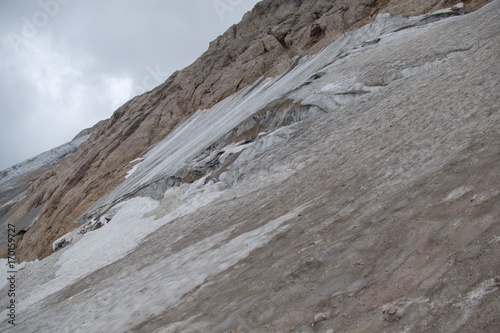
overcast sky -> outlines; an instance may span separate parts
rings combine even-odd
[[[0,171],[8,167],[71,140],[79,131],[111,116],[113,111],[132,97],[155,87],[167,79],[170,74],[189,65],[208,48],[208,44],[233,24],[239,22],[244,13],[252,9],[258,0],[36,0],[0,0]]]

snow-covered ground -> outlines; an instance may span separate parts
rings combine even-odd
[[[65,332],[87,332],[92,331],[119,332],[132,328],[137,322],[158,314],[167,307],[173,306],[183,295],[200,285],[209,278],[222,272],[247,257],[250,252],[268,243],[270,239],[283,230],[285,221],[297,216],[307,206],[302,206],[264,224],[260,227],[236,236],[232,234],[243,225],[236,223],[232,228],[216,233],[164,258],[153,265],[135,272],[130,271],[112,283],[113,287],[98,292],[87,301],[88,312],[77,309],[84,304],[64,301],[64,311],[52,317],[50,327],[64,327]],[[161,203],[148,198],[134,198],[123,202],[113,208],[113,220],[99,229],[86,234],[73,244],[42,261],[22,265],[22,274],[30,275],[53,269],[53,275],[37,277],[39,284],[23,289],[18,299],[18,316],[24,320],[31,317],[38,303],[50,296],[63,291],[83,278],[119,261],[138,248],[147,236],[174,220],[190,214],[218,199],[222,194],[218,184],[202,186],[202,180],[193,184],[170,189]],[[159,218],[156,217],[160,205],[166,205],[173,200],[180,203],[167,214]],[[182,238],[182,236],[165,240],[164,246],[171,246]],[[76,316],[66,316],[68,310]],[[1,315],[5,316],[7,312],[3,311]],[[105,306],[106,315],[102,314]]]

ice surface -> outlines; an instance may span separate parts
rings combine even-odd
[[[321,89],[321,92],[329,92],[333,90],[336,90],[342,88],[342,86],[338,83],[330,83],[326,85]]]
[[[249,254],[253,250],[266,244],[276,233],[280,232],[280,226],[289,219],[296,216],[302,209],[297,209],[260,227],[230,240],[232,229],[221,232],[205,239],[165,259],[153,266],[148,267],[137,274],[125,278],[116,283],[112,289],[103,291],[107,298],[109,305],[106,316],[98,317],[88,321],[94,329],[106,331],[122,331],[132,328],[136,320],[143,320],[153,315],[158,315],[165,309],[176,304],[183,295],[203,283],[206,279],[219,273],[234,265]],[[79,332],[78,327],[74,325],[75,332]],[[143,282],[148,280],[147,287]],[[102,295],[96,295],[97,299]]]
[[[129,163],[129,164],[133,164],[137,162],[139,162],[145,159],[141,157],[142,158],[138,158],[130,162]]]

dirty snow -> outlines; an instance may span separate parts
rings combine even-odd
[[[38,324],[48,331],[64,330],[68,332],[117,332],[126,331],[178,304],[182,297],[197,287],[210,283],[209,279],[227,270],[249,256],[251,252],[266,245],[273,237],[291,228],[287,222],[307,208],[307,204],[292,209],[276,218],[270,218],[253,229],[236,220],[230,227],[193,241],[180,250],[169,252],[179,238],[170,239],[168,234],[160,245],[166,255],[153,263],[134,262],[130,265],[122,264],[112,275],[102,276],[97,273],[99,269],[113,269],[112,265],[141,247],[147,238],[160,228],[183,216],[187,216],[229,194],[219,183],[206,185],[203,178],[190,185],[169,189],[162,201],[138,197],[113,205],[120,199],[139,187],[166,175],[174,174],[178,168],[195,157],[209,145],[271,100],[295,88],[317,71],[331,65],[330,61],[342,52],[359,46],[356,42],[382,35],[406,23],[405,19],[399,17],[392,20],[386,15],[380,15],[377,22],[339,40],[316,56],[304,58],[296,68],[280,79],[266,79],[216,105],[213,109],[199,111],[147,154],[128,176],[124,183],[96,206],[95,212],[104,207],[114,215],[110,223],[97,230],[88,233],[66,248],[41,261],[27,265],[24,274],[31,274],[32,284],[23,286],[25,292],[20,297],[19,313],[25,315],[25,330],[31,332],[39,331]],[[261,164],[232,194],[240,196],[265,187],[273,180],[285,180],[300,169],[302,155],[289,157],[292,161],[273,164],[263,159],[251,163]],[[294,128],[282,128],[244,147],[228,146],[226,153],[244,150],[235,163],[250,171],[250,162],[264,149],[286,141],[294,132]],[[307,96],[314,105],[321,102],[322,96],[313,92],[325,92],[342,87],[357,87],[359,77],[354,75],[345,82],[332,82],[344,77],[331,74],[329,83],[313,83],[293,96],[304,102]],[[398,161],[401,170],[390,174],[383,183],[387,187],[410,181],[407,174],[416,179],[417,172],[405,173],[406,161],[414,157],[419,161],[425,161],[419,154],[423,149],[415,149],[415,155],[392,154],[385,157],[402,156],[407,160]],[[498,289],[495,280],[489,280],[463,298],[459,305],[468,308],[476,306],[483,297]],[[341,204],[333,215],[324,215],[333,220],[348,220],[360,207],[357,198]],[[460,187],[449,193],[445,201],[456,200],[472,190],[467,187]],[[356,291],[368,283],[366,278],[358,278],[348,284],[348,290]],[[397,303],[405,310],[412,304],[429,302],[424,298],[415,298]],[[341,169],[337,161],[344,157],[333,154],[329,166]],[[369,184],[358,189],[357,196],[363,196],[369,189]],[[351,125],[347,118],[345,127],[328,129],[332,131],[348,130]],[[52,271],[54,276],[41,278],[38,272]],[[179,322],[161,331],[173,331],[183,323]],[[62,297],[66,288],[72,292],[70,299]],[[93,283],[81,282],[90,276],[95,276]],[[50,320],[40,323],[40,318],[46,318],[50,308]],[[356,175],[343,174],[353,183]],[[363,252],[369,252],[368,243],[363,243]],[[355,159],[359,152],[353,150],[350,157]],[[314,151],[318,147],[308,146],[306,151]],[[390,185],[391,177],[400,177]],[[352,229],[362,230],[353,222]],[[268,193],[270,198],[280,193]],[[422,166],[422,170],[429,172],[429,168]],[[396,39],[398,34],[393,34],[390,38]],[[313,239],[322,235],[318,232]],[[341,189],[331,188],[339,193]],[[362,261],[355,261],[358,267]],[[260,207],[263,212],[266,205]]]
[[[58,325],[62,325],[69,332],[87,332],[91,326],[93,331],[114,332],[130,329],[136,323],[156,314],[173,305],[185,294],[194,288],[204,283],[206,279],[219,273],[234,265],[247,256],[252,251],[268,243],[270,239],[287,227],[285,223],[303,210],[306,206],[301,206],[278,218],[270,221],[261,227],[232,238],[232,233],[241,226],[237,223],[231,228],[208,237],[142,270],[123,276],[106,289],[86,300],[87,304],[69,302],[66,306],[76,315],[70,318],[62,314],[51,319]],[[65,248],[55,264],[58,268],[53,279],[35,288],[20,301],[18,311],[21,312],[38,302],[76,282],[83,277],[117,261],[136,248],[145,237],[173,219],[191,212],[215,199],[219,195],[215,191],[211,194],[205,189],[196,188],[199,184],[193,184],[192,188],[183,197],[189,199],[172,212],[157,220],[151,214],[160,203],[151,199],[138,197],[124,202],[113,208],[116,212],[111,222],[101,228],[86,234],[78,241]],[[80,313],[80,307],[91,309],[90,313]],[[50,258],[31,265],[43,266]]]
[[[464,195],[469,192],[473,189],[472,187],[464,186],[462,186],[450,192],[444,201],[452,201],[456,200],[460,198]]]

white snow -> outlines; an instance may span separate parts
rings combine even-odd
[[[141,163],[144,159],[145,158],[141,157],[136,159],[128,163],[131,164],[135,164],[129,172],[128,170],[126,177],[125,175],[125,179],[129,178],[130,176],[134,174],[134,173],[139,167]],[[134,163],[138,163],[136,164]]]
[[[144,160],[145,159],[141,157],[139,158],[138,158],[130,162],[129,163],[129,164],[133,164]]]
[[[232,154],[236,154],[241,152],[248,148],[250,146],[254,144],[252,143],[244,144],[240,143],[236,143],[228,146],[223,149],[224,153],[221,155],[220,160],[222,163],[228,157]]]
[[[130,176],[134,174],[135,171],[139,168],[140,164],[135,165],[130,171],[128,171],[126,176],[125,177],[126,179],[130,177]]]
[[[61,237],[55,240],[52,244],[52,249],[54,252],[58,248],[60,244],[65,242],[67,243],[71,243],[75,242],[80,239],[83,235],[80,232],[80,228],[78,228]]]
[[[264,245],[279,231],[282,224],[289,219],[295,216],[301,210],[297,210],[270,222],[260,228],[251,231],[229,240],[230,235],[235,228],[224,231],[207,238],[141,271],[137,274],[122,279],[113,289],[104,291],[111,306],[109,311],[105,316],[112,319],[96,318],[92,321],[93,328],[105,331],[120,331],[128,329],[133,326],[135,320],[140,319],[144,320],[150,316],[158,314],[177,303],[183,295],[203,283],[206,279],[219,273],[234,265],[255,249]],[[148,280],[148,286],[143,282]]]
[[[150,223],[154,218],[142,219],[143,215],[157,207],[158,202],[147,198],[135,198],[120,204],[117,208],[118,212],[111,223],[85,235],[77,242],[68,246],[57,262],[60,267],[56,273],[56,277],[46,284],[41,286],[27,299],[22,302],[19,309],[23,309],[74,282],[78,279],[125,256],[130,250],[134,249],[142,238],[157,228],[158,224]]]
[[[57,272],[56,277],[63,276],[67,278],[72,276],[79,277],[89,273],[107,265],[121,258],[131,250],[136,247],[140,240],[156,229],[159,226],[153,222],[154,218],[148,218],[144,219],[143,215],[157,207],[158,202],[148,198],[137,197],[119,204],[116,208],[118,210],[111,223],[105,225],[99,229],[86,234],[81,240],[62,254],[58,262],[61,266]]]

